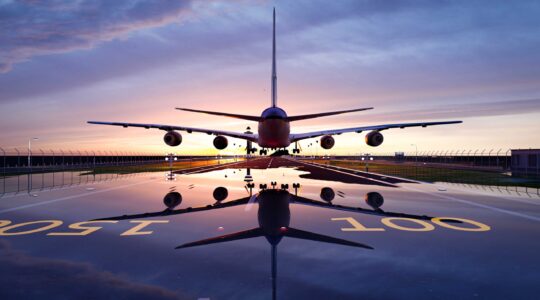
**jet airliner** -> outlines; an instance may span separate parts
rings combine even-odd
[[[184,131],[189,133],[198,132],[216,136],[213,141],[214,146],[221,151],[229,145],[226,137],[242,139],[247,141],[247,153],[253,153],[257,150],[251,146],[254,142],[261,147],[260,154],[267,154],[267,148],[274,149],[285,148],[294,143],[293,153],[299,153],[298,141],[311,138],[320,137],[320,146],[325,149],[331,149],[336,142],[332,136],[350,132],[360,133],[364,131],[369,131],[365,137],[366,144],[373,147],[377,147],[383,143],[384,138],[380,131],[394,128],[421,127],[461,123],[463,121],[450,121],[403,123],[334,129],[296,134],[290,132],[290,122],[297,121],[373,109],[372,107],[292,116],[288,116],[284,110],[277,106],[277,83],[276,60],[275,8],[273,14],[272,59],[271,92],[271,106],[263,111],[260,116],[246,115],[182,108],[175,108],[180,110],[228,117],[258,122],[258,133],[244,132],[234,132],[221,130],[197,128],[173,125],[114,122],[88,121],[89,124],[109,125],[127,127],[153,128],[167,131],[163,139],[166,144],[174,147],[180,145],[182,141],[182,135],[177,131]]]

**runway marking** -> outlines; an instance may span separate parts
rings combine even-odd
[[[325,167],[314,164],[299,161],[296,162],[310,166],[317,167],[323,169],[329,170],[334,172],[343,174],[364,179],[369,181],[376,182],[380,184],[388,185],[390,186],[397,187],[399,186],[389,182],[388,182],[367,177],[358,175],[359,174],[353,174],[346,172],[338,170],[333,169],[328,167]],[[287,159],[292,161],[292,159],[285,158]]]
[[[271,166],[273,159],[274,158],[271,158],[268,164],[267,168],[269,169]]]

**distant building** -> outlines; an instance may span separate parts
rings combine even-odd
[[[511,149],[511,170],[513,175],[529,175],[540,176],[540,149]]]

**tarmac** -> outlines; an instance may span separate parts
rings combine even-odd
[[[46,190],[0,197],[0,299],[62,298],[97,299],[457,299],[537,299],[540,292],[540,199],[524,195],[475,190],[441,184],[430,184],[406,179],[306,162],[284,157],[264,157],[240,162],[182,170],[173,174],[149,173]]]

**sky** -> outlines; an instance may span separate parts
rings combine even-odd
[[[25,149],[30,137],[39,137],[33,144],[36,149],[163,153],[172,151],[162,142],[163,131],[88,125],[87,120],[157,123],[238,131],[257,127],[254,122],[178,111],[173,108],[182,107],[256,115],[270,105],[272,7],[276,7],[278,103],[290,115],[375,106],[374,110],[292,123],[291,132],[296,133],[326,129],[411,121],[464,120],[464,124],[383,131],[386,140],[378,149],[365,145],[363,134],[352,133],[336,136],[336,146],[331,150],[316,149],[314,139],[300,143],[305,153],[329,154],[386,153],[397,151],[468,150],[483,149],[540,148],[540,1],[238,1],[152,1],[134,0],[116,1],[0,0],[0,147]],[[217,154],[210,135],[184,133],[182,145],[172,150],[178,154]],[[245,142],[229,138],[229,148],[221,154],[239,154]]]

